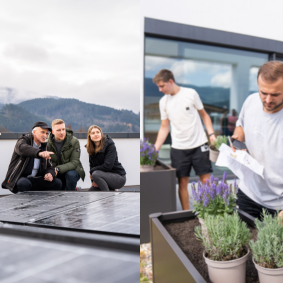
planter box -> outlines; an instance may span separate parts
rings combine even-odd
[[[157,161],[153,171],[140,173],[141,183],[141,192],[140,199],[141,203],[140,228],[140,237],[141,243],[146,243],[150,241],[149,224],[149,215],[156,212],[167,212],[176,211],[176,170],[170,166],[165,164],[158,160]]]
[[[182,282],[191,283],[207,283],[184,253],[173,239],[164,226],[164,224],[169,221],[174,222],[181,222],[193,219],[197,216],[191,211],[181,211],[183,212],[163,213],[157,213],[150,215],[150,237],[152,252],[152,259],[153,281],[155,283],[184,283]],[[243,211],[239,210],[239,214],[243,221],[244,221],[251,226],[254,227],[254,218]]]

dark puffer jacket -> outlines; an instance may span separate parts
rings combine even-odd
[[[59,174],[63,174],[71,170],[76,170],[79,174],[82,180],[84,180],[85,176],[85,172],[82,165],[80,161],[80,153],[81,153],[79,140],[75,137],[73,135],[73,131],[67,128],[66,129],[66,137],[64,141],[64,143],[61,150],[61,159],[62,163],[63,164],[59,165],[58,155],[54,140],[54,136],[51,132],[49,135],[47,144],[48,148],[48,150],[53,152],[56,153],[51,155],[51,160],[54,167],[58,167],[59,169]]]
[[[110,136],[106,135],[105,138],[105,142],[103,148],[98,152],[94,155],[89,155],[90,171],[91,175],[94,171],[98,170],[106,172],[116,173],[120,175],[126,175],[126,172],[122,165],[118,161],[118,156],[116,148],[114,143]]]
[[[47,143],[41,143],[41,147],[40,149],[33,147],[33,133],[29,133],[21,136],[17,142],[15,146],[13,154],[8,169],[5,179],[2,184],[2,188],[7,189],[13,192],[13,190],[18,180],[21,176],[25,176],[31,173],[33,166],[33,159],[36,158],[40,159],[40,167],[37,176],[43,176],[48,173],[51,173],[52,176],[55,177],[55,169],[50,162],[45,159],[38,156],[39,152],[47,150]]]

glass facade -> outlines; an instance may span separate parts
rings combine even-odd
[[[158,38],[145,37],[145,60],[144,83],[144,136],[154,143],[161,123],[159,109],[159,101],[163,94],[159,92],[157,87],[151,80],[159,70],[164,68],[171,70],[174,74],[176,82],[178,85],[195,89],[198,93],[204,105],[205,110],[211,117],[216,135],[224,134],[229,135],[233,132],[235,121],[247,96],[252,93],[257,92],[257,80],[256,80],[258,68],[263,64],[268,61],[268,54],[259,53],[234,49],[185,42]],[[169,153],[171,140],[169,136],[162,147],[159,158],[168,163],[170,163]]]

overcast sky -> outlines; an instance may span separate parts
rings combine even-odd
[[[1,0],[0,5],[0,87],[8,87],[23,91],[39,92],[45,95],[58,96],[64,98],[75,98],[85,102],[108,106],[118,109],[127,109],[139,112],[139,90],[140,85],[139,72],[140,41],[139,0],[39,0]]]

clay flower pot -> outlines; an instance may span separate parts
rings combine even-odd
[[[248,258],[250,251],[248,250],[247,254],[244,256],[238,259],[229,261],[214,261],[209,259],[205,257],[205,252],[204,250],[203,256],[208,267],[209,277],[211,282],[220,283],[245,283],[246,271],[246,262]],[[276,281],[269,281],[269,283],[273,283]]]
[[[283,281],[283,268],[279,268],[271,269],[262,267],[255,263],[254,258],[252,259],[258,272],[259,278],[260,283],[282,283]]]
[[[154,169],[154,165],[140,165],[140,172],[144,172],[153,171]]]
[[[220,152],[217,150],[211,148],[211,145],[209,148],[209,157],[210,161],[215,162],[216,162]]]

